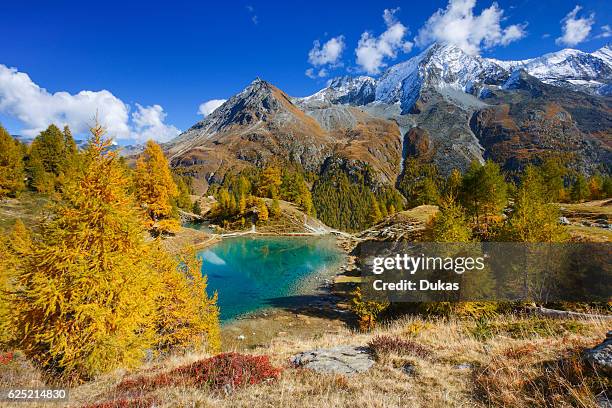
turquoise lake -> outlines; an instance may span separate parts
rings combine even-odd
[[[274,305],[278,300],[289,299],[293,296],[301,294],[305,289],[305,281],[316,274],[332,274],[337,268],[345,255],[337,248],[333,237],[264,237],[244,236],[223,239],[220,243],[198,252],[198,256],[203,260],[202,272],[208,276],[208,294],[218,291],[221,320],[228,321],[240,315]]]

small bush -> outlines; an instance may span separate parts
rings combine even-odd
[[[160,374],[150,377],[140,377],[122,381],[117,387],[117,391],[139,391],[144,392],[167,386],[189,386],[207,388],[214,390],[229,389],[233,390],[248,385],[252,385],[275,380],[280,376],[281,369],[271,365],[268,356],[260,356],[244,355],[237,353],[223,353],[213,357],[195,362],[175,369],[169,372]]]
[[[419,344],[415,342],[394,336],[388,336],[384,335],[382,336],[378,336],[368,343],[368,345],[378,357],[389,354],[410,355],[416,356],[424,358],[430,356],[432,352]]]
[[[419,304],[419,311],[426,315],[445,317],[455,316],[461,318],[491,318],[501,313],[506,311],[508,305],[503,302],[490,302],[427,302]]]
[[[4,353],[0,353],[0,365],[7,365],[13,361],[14,359],[14,353],[12,352],[6,352]]]
[[[153,407],[157,405],[157,401],[153,398],[147,397],[149,398],[137,398],[133,399],[121,398],[113,400],[100,403],[92,404],[83,406],[82,408],[149,408]]]

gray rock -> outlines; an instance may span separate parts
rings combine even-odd
[[[367,371],[374,365],[374,360],[367,347],[356,346],[340,346],[329,349],[319,349],[302,352],[292,357],[291,361],[295,366],[307,368],[322,373],[331,373],[346,374],[350,375]]]
[[[458,370],[471,370],[473,366],[469,363],[463,363],[456,365],[454,368]]]
[[[404,365],[403,364],[402,371],[407,375],[412,376],[416,374],[416,367],[413,365],[409,363],[408,363]]]
[[[570,225],[570,221],[569,220],[567,217],[561,216],[563,217],[559,217],[559,223],[563,225]]]
[[[612,375],[612,330],[607,333],[606,339],[600,344],[592,348],[585,351],[585,357],[587,361],[589,361],[596,371],[609,375]]]

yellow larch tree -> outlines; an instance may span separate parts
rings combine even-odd
[[[179,224],[173,215],[173,202],[178,196],[179,192],[176,184],[173,179],[168,162],[160,146],[150,139],[146,145],[144,152],[140,155],[137,161],[135,175],[135,181],[137,197],[140,204],[145,208],[149,221],[148,226],[153,232],[157,233],[176,232],[179,228]]]
[[[159,277],[151,271],[149,249],[144,240],[142,223],[134,200],[128,193],[129,184],[120,165],[116,153],[109,150],[110,142],[103,139],[104,129],[97,125],[92,130],[92,137],[86,153],[83,174],[67,182],[51,208],[53,216],[43,223],[25,271],[20,277],[21,291],[18,298],[20,321],[19,345],[26,355],[46,368],[66,378],[86,379],[115,368],[136,366],[154,342],[156,298],[160,285]]]

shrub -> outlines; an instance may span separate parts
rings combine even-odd
[[[12,352],[7,352],[3,353],[0,353],[0,365],[6,365],[10,363],[14,360],[14,353]]]
[[[446,317],[453,316],[465,318],[469,317],[478,319],[481,318],[490,318],[495,316],[501,311],[505,310],[505,305],[499,302],[482,301],[484,302],[427,302],[419,305],[419,310],[426,315],[441,316]]]
[[[280,376],[281,369],[275,367],[271,364],[268,356],[260,356],[246,355],[233,352],[219,354],[213,357],[197,361],[191,364],[179,367],[167,373],[163,373],[150,377],[140,377],[122,381],[117,387],[117,391],[148,391],[167,386],[188,386],[209,388],[213,390],[236,389],[248,385],[252,385],[275,380]]]
[[[145,398],[136,398],[132,399],[122,398],[116,399],[109,401],[87,405],[81,408],[148,408],[156,406],[157,401],[154,398],[149,397]]]
[[[363,331],[370,331],[376,326],[376,320],[380,313],[387,309],[390,303],[384,303],[368,300],[364,300],[361,290],[358,286],[352,293],[353,297],[351,300],[351,308],[358,317],[359,319],[359,328]]]
[[[377,357],[389,354],[412,355],[424,358],[431,355],[431,351],[414,341],[406,340],[396,336],[392,336],[382,335],[383,336],[378,336],[368,343],[368,346],[373,350]]]

